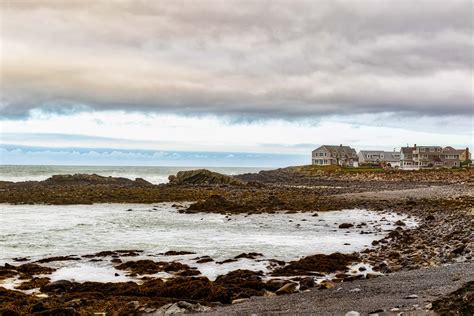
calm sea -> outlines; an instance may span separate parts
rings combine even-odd
[[[257,172],[265,168],[229,167],[172,167],[148,166],[144,167],[140,166],[44,166],[34,166],[30,165],[26,166],[16,165],[0,165],[0,181],[12,181],[16,182],[23,181],[39,181],[47,179],[53,175],[62,174],[75,174],[79,173],[92,174],[96,174],[104,176],[123,177],[132,179],[139,178],[143,178],[148,181],[155,184],[164,183],[168,182],[168,176],[183,170],[191,170],[201,168],[205,168],[217,172],[229,175]]]

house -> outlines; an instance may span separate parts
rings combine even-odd
[[[447,146],[449,147],[445,147],[444,150],[452,152],[459,155],[459,159],[462,163],[463,162],[467,160],[471,160],[471,154],[469,150],[470,149],[466,147],[465,149],[454,149],[453,147]]]
[[[358,167],[358,157],[356,151],[352,148],[348,146],[343,146],[342,144],[338,146],[336,145],[323,145],[312,151],[312,164],[315,165],[325,166],[326,165],[337,165],[354,167]]]
[[[358,154],[359,160],[359,164],[366,163],[383,163],[390,164],[390,166],[396,168],[400,167],[400,152],[395,151],[391,152],[387,151],[371,151],[361,150]]]
[[[461,166],[461,162],[465,160],[466,157],[470,157],[469,149],[468,148],[461,150],[452,147],[428,146],[417,146],[416,144],[412,147],[409,146],[401,148],[400,161],[400,167],[403,169],[418,169],[438,167],[457,167]]]

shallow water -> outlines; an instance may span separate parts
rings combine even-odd
[[[2,227],[0,231],[0,263],[10,262],[17,257],[27,257],[32,260],[53,256],[90,254],[105,250],[130,249],[145,250],[142,257],[122,258],[126,260],[151,259],[158,261],[178,260],[195,267],[212,279],[218,275],[237,269],[267,270],[268,259],[291,260],[310,254],[339,252],[348,253],[368,247],[373,240],[382,238],[398,219],[404,220],[409,227],[415,225],[415,220],[391,213],[382,214],[359,209],[327,212],[322,212],[315,218],[312,213],[241,215],[226,216],[219,214],[181,214],[167,202],[153,205],[133,204],[106,204],[61,206],[41,205],[0,205]],[[102,262],[91,262],[87,260],[63,262],[54,262],[47,265],[61,268],[52,275],[52,279],[65,279],[107,281],[123,281],[128,277],[114,277],[114,270],[108,259]],[[197,264],[191,258],[207,255],[218,261],[231,258],[244,252],[258,252],[264,255],[262,260],[241,259],[237,262],[220,265],[215,263]],[[159,254],[170,250],[180,250],[191,251],[197,254],[181,256],[163,256]],[[344,222],[359,224],[364,222],[368,225],[361,228],[338,229],[338,225]],[[361,235],[361,230],[370,233]]]
[[[74,174],[78,173],[93,174],[97,174],[102,176],[123,177],[131,179],[142,178],[154,184],[167,183],[169,175],[176,174],[178,171],[187,170],[199,169],[199,167],[166,167],[154,166],[150,167],[146,166],[49,166],[41,165],[43,166],[0,165],[0,181],[11,181],[15,182],[26,181],[41,181],[58,174]],[[203,167],[209,170],[229,175],[258,172],[264,168],[228,167]]]

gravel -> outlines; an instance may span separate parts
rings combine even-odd
[[[431,302],[460,288],[463,284],[474,280],[474,263],[457,263],[444,266],[418,270],[398,272],[374,279],[342,283],[338,284],[334,289],[326,290],[313,289],[307,292],[276,297],[254,297],[242,303],[224,307],[220,307],[202,315],[273,315],[277,314],[288,315],[344,315],[352,310],[364,315],[375,313],[382,315],[396,315],[403,310],[406,315],[427,315],[434,314],[430,309]]]

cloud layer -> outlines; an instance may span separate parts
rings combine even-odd
[[[255,117],[283,117],[385,112],[432,115],[472,115],[473,93],[473,47],[472,2],[467,1],[186,1],[2,1],[1,38],[2,42],[0,116],[26,116],[32,108],[64,113],[80,109],[156,112],[170,112],[180,114],[225,114]]]

